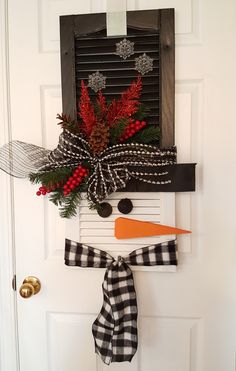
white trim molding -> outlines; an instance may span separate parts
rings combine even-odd
[[[7,175],[0,171],[0,260],[0,331],[1,335],[0,342],[0,370],[19,371],[19,360],[17,328],[17,318],[16,295],[12,288],[12,278],[14,277],[15,267],[14,240],[14,219],[13,196],[13,182]],[[11,138],[10,101],[10,89],[8,49],[9,42],[8,37],[8,0],[0,0],[0,87],[0,147]]]

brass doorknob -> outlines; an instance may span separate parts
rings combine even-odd
[[[19,290],[21,297],[25,298],[29,298],[39,292],[41,288],[41,284],[39,279],[38,278],[33,276],[30,276],[25,278]]]

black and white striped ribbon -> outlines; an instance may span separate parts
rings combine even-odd
[[[58,145],[55,150],[50,151],[40,147],[22,142],[16,141],[11,142],[0,149],[0,168],[13,176],[22,178],[28,177],[30,173],[41,173],[51,171],[63,167],[74,167],[83,162],[86,162],[90,168],[90,173],[87,186],[87,190],[88,198],[94,202],[100,202],[106,198],[112,193],[125,187],[130,178],[135,178],[145,182],[157,184],[167,184],[172,182],[164,166],[176,163],[176,147],[161,149],[155,146],[135,143],[118,144],[107,148],[98,157],[93,154],[87,141],[79,135],[74,134],[65,129],[60,136]]]

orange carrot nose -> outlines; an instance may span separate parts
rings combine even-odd
[[[118,239],[122,239],[137,238],[150,236],[163,235],[177,234],[181,234],[192,233],[189,231],[173,227],[157,224],[149,222],[141,221],[136,220],[127,218],[120,217],[115,220],[115,237]]]

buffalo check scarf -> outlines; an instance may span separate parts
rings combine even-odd
[[[92,330],[95,342],[95,350],[105,364],[109,364],[115,362],[131,361],[137,349],[138,338],[137,335],[137,303],[132,271],[128,265],[139,266],[172,265],[177,265],[177,259],[176,240],[169,241],[152,245],[132,251],[129,255],[115,259],[111,255],[104,251],[79,243],[66,239],[65,252],[65,265],[72,266],[102,268],[107,268],[105,273],[103,285],[102,284],[104,299],[103,304],[99,314],[92,326]]]

